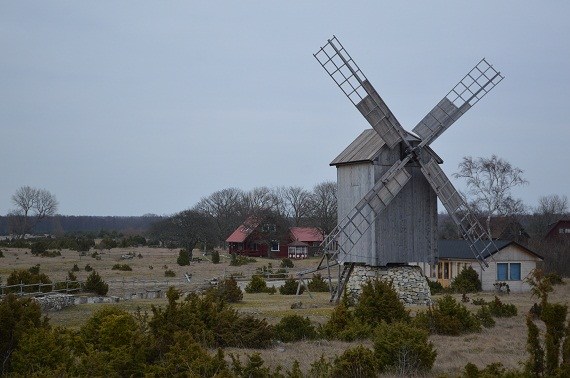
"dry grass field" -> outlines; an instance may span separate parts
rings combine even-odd
[[[188,266],[179,266],[176,262],[178,250],[146,248],[115,249],[102,253],[100,261],[88,256],[80,256],[76,251],[62,251],[62,256],[51,258],[36,257],[22,250],[3,248],[4,258],[0,258],[0,275],[3,283],[12,270],[28,268],[40,263],[41,272],[45,273],[54,281],[65,279],[69,270],[76,264],[81,269],[77,274],[79,280],[84,280],[89,273],[84,270],[86,264],[91,265],[110,286],[109,294],[121,297],[146,285],[174,285],[184,292],[196,290],[213,278],[231,274],[242,274],[245,278],[254,273],[256,268],[272,263],[276,269],[280,260],[258,259],[256,263],[235,267],[229,266],[229,257],[222,253],[220,264],[213,264],[195,250],[194,256],[205,259]],[[518,368],[526,357],[525,347],[526,337],[525,315],[536,300],[528,293],[504,295],[500,297],[503,302],[516,304],[519,313],[515,318],[496,319],[496,327],[477,333],[455,337],[434,335],[429,338],[434,344],[438,354],[431,376],[445,375],[456,376],[469,361],[481,367],[493,362],[500,362],[507,368]],[[235,306],[239,311],[267,319],[269,323],[276,323],[285,314],[299,314],[319,323],[326,321],[333,307],[328,301],[328,293],[305,293],[300,296],[285,296],[278,294],[244,294],[244,300]],[[285,368],[289,368],[293,359],[299,360],[302,370],[307,370],[312,362],[323,354],[332,357],[357,344],[334,341],[319,340],[276,345],[268,350],[227,349],[227,352],[239,355],[258,351],[269,365],[281,365]],[[77,328],[97,309],[111,304],[87,304],[72,307],[59,312],[48,313],[52,324]],[[130,311],[138,309],[149,310],[151,305],[164,305],[167,300],[163,299],[140,299],[124,300],[115,305]],[[551,297],[552,301],[567,303],[570,298],[570,285],[558,285]],[[313,266],[318,262],[315,258],[296,262],[292,272]],[[133,270],[128,272],[111,269],[114,264],[129,264]],[[470,298],[482,298],[488,301],[493,299],[494,293],[479,293]],[[143,256],[123,261],[120,256],[131,252]],[[172,278],[166,278],[163,273],[168,268],[177,274]],[[301,309],[291,309],[291,303],[302,302]],[[468,302],[466,306],[475,312],[478,307]],[[184,272],[193,275],[189,283],[184,277]],[[411,307],[410,312],[420,311],[423,307]],[[372,345],[367,340],[364,345]]]

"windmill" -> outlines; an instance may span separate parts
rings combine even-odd
[[[299,287],[306,274],[327,268],[332,300],[338,301],[356,264],[382,265],[393,263],[425,261],[434,264],[438,258],[435,236],[437,228],[437,196],[457,226],[463,238],[469,241],[471,250],[482,268],[488,266],[484,258],[496,249],[491,237],[478,221],[476,216],[439,166],[441,161],[429,145],[500,82],[504,78],[484,58],[462,78],[413,129],[413,135],[403,128],[377,92],[337,38],[333,36],[314,56],[332,79],[373,128],[364,132],[335,159],[331,165],[344,165],[349,168],[338,172],[338,186],[348,188],[338,196],[339,209],[338,226],[322,241],[323,256],[317,267],[300,272]],[[338,266],[338,283],[335,288],[331,283],[331,267]],[[430,202],[424,210],[412,203],[422,196],[421,203]],[[365,160],[364,170],[355,168],[354,164]],[[390,238],[396,239],[398,243],[388,243]],[[419,233],[416,224],[424,225]],[[407,228],[400,226],[409,219]],[[349,184],[341,186],[341,178]],[[414,234],[411,238],[406,232]]]

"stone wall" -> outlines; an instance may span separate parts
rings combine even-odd
[[[358,297],[361,292],[361,288],[364,283],[369,280],[379,279],[388,282],[392,282],[394,288],[398,294],[400,299],[406,304],[423,305],[427,305],[431,304],[430,290],[427,281],[420,267],[416,266],[365,266],[355,266],[347,284],[347,293],[351,296]]]
[[[34,300],[38,302],[43,312],[52,311],[59,311],[69,306],[83,304],[106,303],[116,303],[121,300],[140,299],[154,299],[163,297],[163,290],[148,290],[144,292],[134,293],[124,298],[113,296],[78,296],[70,294],[48,294],[41,297],[35,297]]]
[[[52,294],[41,297],[37,297],[33,299],[38,302],[43,312],[50,311],[59,311],[67,307],[71,306],[75,304],[75,296],[70,294]]]

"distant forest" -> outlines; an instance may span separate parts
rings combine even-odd
[[[133,216],[71,216],[57,215],[42,220],[34,228],[35,234],[46,234],[61,235],[67,233],[82,232],[116,231],[125,235],[132,234],[142,234],[149,230],[151,224],[163,218],[155,215]],[[4,216],[0,216],[0,235],[9,235],[8,217]]]

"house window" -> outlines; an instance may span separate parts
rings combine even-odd
[[[276,225],[274,224],[263,224],[262,227],[262,231],[265,232],[275,232],[276,230]]]
[[[521,281],[521,263],[497,263],[497,281]]]
[[[279,248],[279,242],[277,241],[271,241],[271,251],[274,252],[281,250]]]
[[[439,262],[438,265],[438,279],[446,279],[444,280],[450,279],[450,263],[448,262]]]

